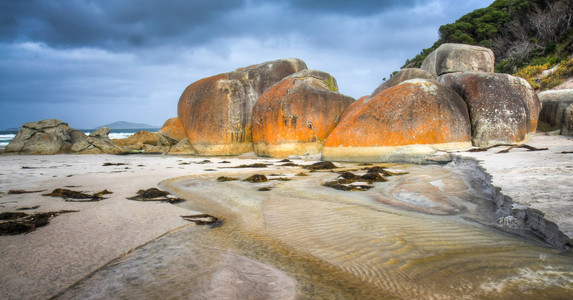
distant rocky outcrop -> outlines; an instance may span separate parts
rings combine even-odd
[[[495,58],[492,50],[484,47],[475,46],[460,44],[445,43],[429,54],[424,60],[422,64],[421,69],[426,71],[436,77],[448,73],[477,71],[494,73]]]
[[[139,131],[126,138],[122,139],[117,139],[111,140],[118,146],[123,147],[130,150],[140,150],[144,149],[144,145],[150,145],[157,146],[158,142],[158,133],[153,133],[149,131]]]
[[[18,132],[16,136],[6,147],[4,154],[46,155],[64,153],[94,154],[107,153],[121,153],[123,150],[115,145],[108,137],[109,132],[109,128],[100,128],[88,136],[77,130],[70,128],[68,124],[56,119],[41,120],[43,121],[32,122],[24,124]]]
[[[305,63],[301,59],[282,59],[251,66],[200,80],[188,86],[181,96],[178,105],[178,116],[194,149],[201,155],[235,155],[252,151],[251,118],[252,109],[259,97],[265,90],[285,77],[307,68]]]
[[[459,149],[471,147],[470,123],[468,113],[463,99],[452,89],[433,80],[423,79],[415,79],[406,81],[396,86],[387,89],[368,100],[363,102],[360,106],[353,108],[353,112],[343,119],[327,138],[323,151],[323,160],[366,162],[423,162],[437,150]]]
[[[539,102],[535,94],[528,93],[525,89],[530,88],[528,84],[510,75],[478,72],[466,72],[442,75],[438,77],[438,81],[449,86],[462,96],[467,105],[471,121],[472,135],[472,145],[481,147],[504,143],[523,143],[529,139],[530,126],[536,126],[539,107]],[[526,95],[531,97],[526,99]]]
[[[6,146],[4,154],[14,154],[47,155],[68,152],[74,142],[70,133],[70,128],[68,124],[56,119],[49,119],[40,121],[27,123],[22,125],[14,139]],[[80,135],[74,134],[74,137],[81,138]]]
[[[561,135],[573,136],[573,89],[563,89],[559,90],[553,90],[542,92],[538,94],[540,102],[543,104],[539,118],[539,130],[545,132],[558,130]]]
[[[253,108],[252,123],[252,130],[254,150],[257,155],[275,157],[285,157],[292,155],[320,153],[324,142],[329,133],[333,130],[346,108],[354,102],[353,98],[338,93],[338,87],[335,80],[330,74],[320,71],[306,69],[285,78],[265,91]]]
[[[85,154],[116,154],[124,152],[124,150],[113,143],[109,136],[110,129],[106,127],[103,127],[93,132],[88,136],[82,136],[79,140],[75,141],[70,149],[72,153]]]

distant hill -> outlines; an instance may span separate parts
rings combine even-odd
[[[107,127],[111,129],[142,129],[155,128],[159,128],[162,126],[156,126],[140,123],[134,123],[122,121],[112,123],[108,124],[106,124],[98,127],[96,128]]]

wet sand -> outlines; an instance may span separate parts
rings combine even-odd
[[[28,234],[12,236],[0,236],[0,299],[48,298],[58,294],[115,259],[169,232],[196,225],[183,220],[180,216],[196,213],[167,203],[147,203],[125,200],[141,189],[156,187],[159,182],[170,178],[198,174],[228,173],[250,171],[255,169],[221,169],[225,167],[268,161],[275,162],[279,160],[246,157],[234,158],[213,158],[143,155],[57,155],[53,156],[0,156],[0,212],[15,211],[20,208],[40,206],[26,213],[65,210],[80,210],[76,212],[57,216],[48,225]],[[486,152],[457,154],[478,159],[492,177],[494,185],[502,188],[502,192],[520,203],[528,204],[543,211],[566,231],[570,233],[572,210],[573,154],[561,154],[573,150],[573,139],[560,136],[536,136],[527,144],[538,147],[549,147],[550,151],[528,152],[523,149],[514,149],[505,154],[494,154],[503,148],[492,149]],[[45,197],[38,193],[11,195],[8,190],[44,190],[48,192],[61,187],[92,193],[106,189],[114,193],[99,202],[76,203],[64,201],[60,198]],[[105,163],[122,163],[126,165],[103,166]]]

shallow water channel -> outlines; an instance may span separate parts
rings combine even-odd
[[[374,188],[367,191],[342,191],[323,186],[325,182],[338,179],[339,172],[311,172],[295,167],[283,167],[278,171],[235,171],[224,174],[240,180],[222,182],[216,180],[223,172],[172,179],[162,183],[161,187],[188,200],[178,205],[216,216],[224,221],[220,227],[190,226],[157,239],[109,265],[67,291],[60,298],[258,299],[537,299],[565,299],[573,295],[573,255],[561,253],[540,242],[506,233],[497,227],[487,185],[459,170],[437,166],[387,165],[391,172],[408,174],[386,177],[390,181],[373,183]],[[270,179],[289,178],[258,183],[250,183],[241,180],[255,173],[264,174]],[[353,164],[337,164],[359,175],[366,173],[363,166]],[[258,191],[268,186],[271,191]]]

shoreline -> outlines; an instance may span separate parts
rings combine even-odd
[[[235,157],[216,157],[141,155],[84,155],[65,154],[49,156],[0,156],[3,167],[0,173],[0,212],[15,211],[19,208],[40,205],[37,209],[25,212],[41,212],[71,209],[80,211],[61,215],[52,219],[48,225],[30,233],[20,235],[0,237],[0,282],[2,299],[29,298],[49,298],[55,296],[116,259],[168,233],[193,224],[183,220],[180,216],[196,213],[167,203],[145,202],[126,200],[139,190],[158,186],[160,182],[177,177],[215,172],[224,173],[252,171],[257,169],[219,169],[217,168],[264,162],[276,162],[280,159],[255,157],[251,154]],[[521,210],[527,213],[521,216],[527,226],[528,212],[542,211],[548,221],[556,223],[564,233],[570,237],[573,211],[573,200],[563,196],[573,179],[573,162],[567,154],[558,154],[562,151],[573,151],[573,139],[569,137],[537,135],[528,144],[537,147],[549,147],[549,151],[529,152],[523,149],[514,149],[505,154],[496,154],[501,148],[495,148],[485,152],[462,152],[452,153],[463,161],[473,160],[475,164],[469,164],[465,167],[486,182],[500,200],[500,216],[505,217],[514,211],[509,200],[521,205],[531,205],[531,210]],[[76,203],[64,201],[60,198],[45,197],[41,194],[66,186],[73,190],[94,193],[106,189],[114,193],[99,202]],[[40,193],[9,195],[8,190],[46,190]],[[318,161],[320,156],[302,156],[306,163]],[[546,172],[560,164],[559,174]],[[541,201],[548,195],[551,201],[548,207]],[[105,163],[124,164],[104,166]]]

